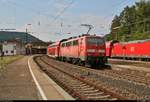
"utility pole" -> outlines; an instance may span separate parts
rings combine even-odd
[[[26,45],[28,42],[28,31],[26,27]]]
[[[41,22],[39,20],[38,25],[39,31],[38,34],[39,32],[38,37],[39,39],[40,37],[41,28],[40,30],[41,27]]]
[[[61,22],[60,34],[63,34],[63,22]]]
[[[27,43],[28,35],[27,31],[28,32],[27,28],[26,27],[26,44],[25,42],[26,50],[26,54],[28,54],[28,45],[27,47],[28,41]]]

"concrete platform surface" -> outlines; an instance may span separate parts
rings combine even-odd
[[[74,100],[73,98],[60,87],[51,79],[42,71],[40,70],[34,61],[33,62],[32,56],[24,56],[23,58],[12,63],[8,65],[5,69],[1,70],[0,71],[0,100]]]
[[[0,71],[0,100],[39,100],[40,98],[35,84],[31,75],[29,71],[28,64],[27,65],[28,57],[26,56],[21,59],[12,63],[13,64],[10,64],[4,69]]]

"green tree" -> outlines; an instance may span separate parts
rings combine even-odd
[[[143,39],[147,39],[149,38],[150,40],[150,0],[146,1],[148,0],[141,0],[141,1],[134,3],[136,4],[130,7],[129,6],[125,7],[123,11],[121,12],[119,16],[115,16],[112,22],[111,29],[111,31],[109,35],[107,35],[107,37],[110,41],[111,40],[115,39],[116,34],[117,36],[117,37],[120,41],[137,40]],[[119,26],[121,27],[116,30],[112,29],[117,27]]]

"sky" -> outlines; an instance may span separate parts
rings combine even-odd
[[[141,0],[0,0],[0,29],[16,29],[16,31],[24,32],[27,30],[31,34],[36,37],[44,41],[56,41],[73,36],[77,36],[86,33],[88,29],[87,27],[81,26],[81,24],[89,24],[95,27],[91,30],[90,34],[95,34],[100,36],[104,36],[104,35],[109,33],[110,31],[111,22],[114,16],[119,14],[127,5],[130,6]]]

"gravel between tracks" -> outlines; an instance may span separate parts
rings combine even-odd
[[[129,65],[141,67],[150,68],[150,62],[145,62],[137,61],[127,60],[113,59],[109,59],[109,63],[113,64],[124,65]]]

